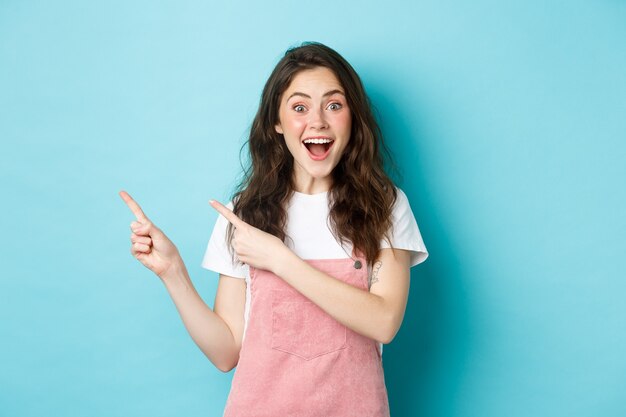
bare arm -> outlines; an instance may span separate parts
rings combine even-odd
[[[206,305],[194,288],[183,261],[176,247],[162,231],[150,221],[138,204],[125,191],[121,191],[120,195],[136,217],[136,221],[131,223],[131,254],[161,279],[175,304],[186,328],[196,344],[216,367],[225,372],[229,371],[237,364],[242,341],[244,307],[245,303],[245,280],[221,276],[215,303],[215,311]]]
[[[278,276],[338,321],[358,333],[382,343],[390,343],[399,329],[403,319],[408,297],[410,274],[410,252],[403,250],[382,249],[373,269],[377,277],[370,277],[371,286],[370,291],[363,290],[338,280],[316,269],[300,258],[278,238],[246,223],[240,219],[230,210],[217,201],[211,201],[212,206],[235,226],[232,245],[239,260],[253,267],[270,271]]]
[[[243,321],[245,301],[245,280],[220,275],[220,281],[216,295],[214,310],[207,306],[198,294],[191,281],[183,263],[179,267],[173,268],[172,273],[162,278],[163,282],[173,301],[189,334],[200,349],[215,366],[223,372],[227,372],[234,368],[238,362],[243,332]]]
[[[338,321],[358,333],[382,343],[390,343],[401,326],[407,304],[410,278],[409,273],[409,251],[382,249],[378,260],[374,265],[370,280],[372,285],[369,292],[338,280],[316,269],[289,251],[285,261],[279,263],[279,268],[274,272],[280,277]]]

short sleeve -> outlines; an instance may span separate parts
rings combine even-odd
[[[228,221],[222,215],[218,215],[215,225],[207,246],[201,265],[204,268],[225,275],[237,278],[245,278],[247,274],[247,266],[233,262],[232,256],[228,248],[226,241],[226,236]],[[226,206],[232,210],[233,206],[232,202]]]
[[[428,252],[423,241],[419,228],[410,206],[408,199],[403,191],[397,188],[397,198],[392,213],[393,222],[390,237],[392,245],[395,249],[400,249],[407,250],[411,252],[410,266],[413,267],[425,261],[428,256]],[[381,248],[389,248],[390,246],[386,240],[381,241]]]

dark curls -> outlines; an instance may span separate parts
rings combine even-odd
[[[279,123],[279,110],[281,98],[296,74],[304,70],[325,67],[333,72],[344,89],[347,102],[352,114],[352,126],[351,135],[341,160],[332,172],[333,182],[329,191],[329,224],[336,238],[343,244],[351,242],[355,249],[365,257],[370,265],[378,258],[381,239],[391,240],[389,234],[392,223],[392,211],[397,195],[395,186],[384,170],[384,157],[389,157],[380,129],[373,115],[371,105],[358,75],[349,63],[333,49],[319,43],[307,42],[300,46],[289,49],[275,67],[264,87],[258,111],[253,121],[248,142],[251,164],[244,170],[244,177],[233,196],[235,214],[251,225],[285,240],[286,205],[293,193],[293,158],[286,146],[283,136],[275,131],[275,125]],[[230,224],[226,238],[231,242],[233,229]]]

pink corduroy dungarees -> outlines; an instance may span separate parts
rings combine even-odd
[[[341,324],[273,273],[250,267],[251,304],[248,324],[223,417],[389,417],[389,406],[378,342],[354,332]],[[311,265],[337,279],[364,290],[368,289],[368,272],[362,259],[363,268],[355,269],[353,259],[332,259],[328,260],[307,260]]]

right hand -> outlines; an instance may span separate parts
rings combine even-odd
[[[182,263],[178,250],[168,237],[148,219],[138,204],[132,199],[128,193],[123,190],[118,193],[136,217],[136,221],[131,223],[131,254],[145,266],[161,278],[178,263]]]

